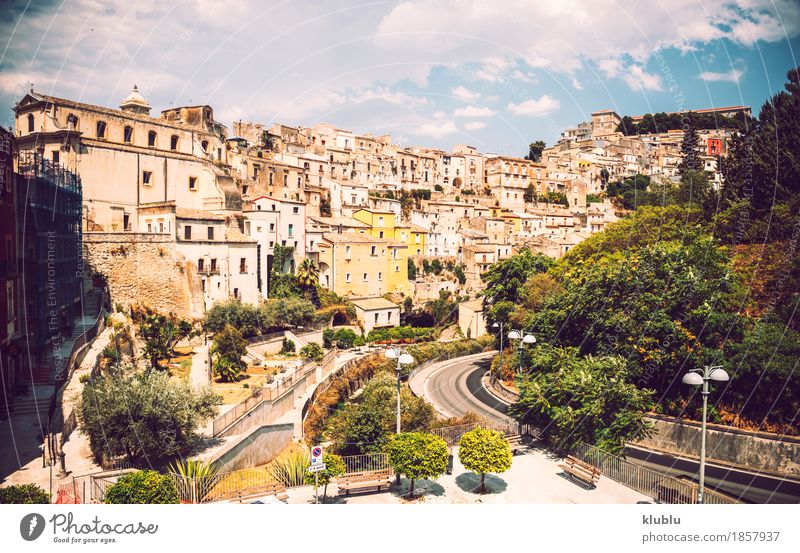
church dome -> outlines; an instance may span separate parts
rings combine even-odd
[[[151,107],[148,101],[140,94],[136,85],[134,85],[131,93],[124,99],[120,105],[121,110],[140,114],[149,115],[150,109]]]

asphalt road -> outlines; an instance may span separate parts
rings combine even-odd
[[[414,377],[411,383],[412,388],[434,404],[444,416],[461,416],[471,411],[489,420],[508,421],[507,405],[486,390],[482,383],[482,377],[488,369],[494,353],[489,353],[479,356],[472,356],[466,359],[457,359],[424,371]],[[768,475],[764,475],[707,464],[706,469],[706,483],[717,490],[756,503],[800,503],[800,483],[781,479]],[[626,457],[631,461],[657,471],[679,477],[695,478],[699,469],[697,460],[678,458],[634,447],[626,448]]]

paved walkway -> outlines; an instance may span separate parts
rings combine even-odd
[[[486,476],[487,494],[477,493],[481,476],[465,470],[459,461],[456,446],[453,475],[444,475],[435,481],[424,480],[415,482],[415,492],[418,497],[413,501],[418,503],[449,504],[492,503],[503,504],[634,504],[638,502],[653,502],[650,498],[603,476],[595,489],[589,489],[568,479],[559,467],[561,460],[544,449],[535,448],[513,458],[512,467],[505,473]],[[345,498],[337,497],[338,489],[333,482],[328,488],[329,502],[353,504],[388,504],[409,503],[407,499],[400,497],[394,487],[388,492],[355,495]],[[289,503],[313,503],[313,487],[303,487],[289,490]],[[401,484],[402,493],[407,493],[410,482],[404,478]]]

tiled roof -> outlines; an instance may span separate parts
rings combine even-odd
[[[176,218],[199,220],[206,220],[225,221],[225,216],[201,210],[185,208],[176,208]]]
[[[400,306],[382,297],[377,297],[375,298],[368,298],[351,300],[354,305],[359,308],[366,311],[378,309],[397,308]]]

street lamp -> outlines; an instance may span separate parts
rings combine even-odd
[[[721,365],[716,365],[712,366],[704,366],[703,369],[694,369],[684,375],[682,379],[683,384],[698,386],[702,385],[701,391],[703,404],[702,411],[701,444],[699,478],[698,503],[702,504],[704,500],[705,465],[706,447],[707,404],[709,392],[709,381],[722,382],[726,382],[730,379],[728,374]]]
[[[404,350],[396,347],[391,347],[386,351],[385,356],[389,359],[396,359],[397,361],[396,369],[397,381],[397,402],[396,425],[396,434],[400,435],[401,429],[401,365],[409,365],[414,363],[414,358]],[[400,474],[398,471],[396,482],[399,487],[400,484]]]
[[[508,338],[513,341],[519,341],[518,345],[519,355],[519,365],[518,372],[522,372],[522,357],[524,345],[531,345],[536,343],[536,337],[531,333],[529,333],[522,330],[516,330],[512,329],[508,334]]]
[[[500,372],[502,372],[503,366],[503,348],[504,328],[505,322],[495,322],[491,327],[495,329],[499,329],[500,343],[500,365],[499,363]],[[495,377],[494,373],[490,370],[490,374],[493,382],[495,381]]]

